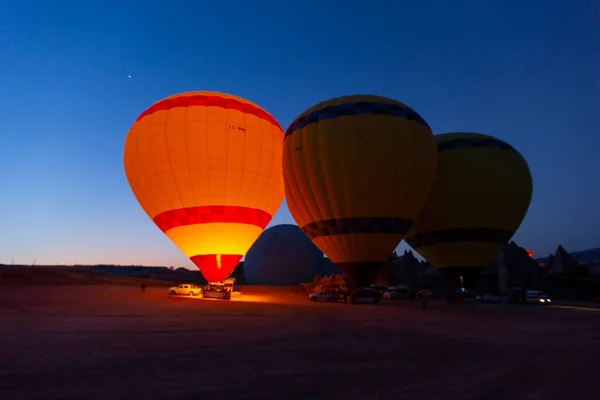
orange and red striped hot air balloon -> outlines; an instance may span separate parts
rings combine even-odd
[[[125,141],[124,156],[125,172],[133,193],[144,210],[155,223],[194,263],[209,282],[221,282],[229,276],[241,258],[259,236],[281,204],[284,194],[281,161],[282,157],[283,129],[270,114],[255,104],[241,98],[217,92],[191,92],[168,97],[152,105],[139,116],[130,129]]]

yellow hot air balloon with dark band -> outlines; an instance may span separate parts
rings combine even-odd
[[[335,98],[318,104],[299,115],[291,124],[285,133],[283,157],[284,188],[290,213],[304,232],[344,273],[350,285],[356,287],[369,285],[382,265],[390,256],[411,226],[412,220],[418,216],[435,182],[437,163],[437,153],[434,136],[425,120],[415,111],[402,103],[388,98],[369,95],[358,95]]]
[[[461,276],[464,287],[474,287],[482,270],[508,242],[520,225],[528,209],[532,194],[532,178],[527,164],[522,155],[509,144],[493,137],[475,133],[448,133],[435,136],[439,154],[438,178],[428,201],[406,237],[405,241],[446,276],[459,283]]]

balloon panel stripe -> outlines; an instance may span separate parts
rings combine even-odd
[[[173,209],[156,215],[153,220],[158,227],[165,233],[171,229],[182,226],[207,223],[236,223],[254,225],[264,229],[273,217],[265,211],[254,208],[238,206],[210,205],[209,206],[201,206]]]
[[[198,267],[205,279],[209,282],[221,282],[225,280],[236,267],[243,255],[227,254],[203,254],[201,255],[197,255],[190,257],[191,261]]]
[[[417,249],[421,247],[430,246],[443,243],[464,242],[491,242],[504,244],[508,242],[514,233],[512,232],[500,229],[486,228],[474,228],[470,229],[459,229],[437,230],[415,235],[404,239],[413,249]]]
[[[447,150],[463,149],[470,148],[495,148],[517,152],[512,146],[507,143],[498,140],[487,138],[459,138],[446,141],[441,141],[437,146],[439,152]]]
[[[312,240],[318,237],[336,235],[359,234],[379,234],[383,233],[396,234],[406,234],[412,225],[412,220],[400,218],[378,217],[373,217],[367,218],[364,217],[360,218],[352,218],[332,219],[313,222],[302,227],[302,231]]]
[[[205,106],[203,107],[218,107],[229,110],[237,110],[244,113],[254,115],[270,123],[281,130],[283,130],[274,117],[262,109],[252,104],[239,101],[239,100],[212,95],[208,95],[194,94],[194,95],[174,97],[162,100],[154,104],[144,111],[136,120],[137,123],[141,119],[158,111],[167,111],[173,108],[178,107]]]
[[[409,107],[396,104],[391,104],[380,102],[357,102],[355,103],[347,103],[325,107],[321,109],[315,110],[296,120],[287,128],[285,135],[286,137],[298,130],[304,128],[308,125],[325,120],[351,115],[357,116],[364,115],[385,115],[403,118],[416,122],[430,130],[429,126],[423,118],[415,111]]]

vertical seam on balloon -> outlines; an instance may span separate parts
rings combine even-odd
[[[348,195],[351,191],[352,181],[348,179],[345,179],[343,184],[344,184],[345,201],[344,206],[345,207],[343,215],[349,215],[349,211],[352,207],[351,205],[352,199]],[[341,256],[346,260],[354,258],[354,249],[356,249],[355,241],[353,235],[347,238],[349,244],[349,248],[344,248],[341,252]],[[351,139],[358,134],[358,130],[356,124],[352,124],[351,127],[352,131],[344,133],[348,135],[348,142],[351,147],[353,143],[357,143]],[[349,153],[350,152],[354,151],[353,147],[348,149]],[[344,155],[340,154],[341,161],[344,159]]]
[[[261,200],[257,203],[262,205],[267,192],[269,188],[270,178],[270,174],[269,176],[265,176],[267,177],[266,186],[263,190],[261,190],[259,194]],[[265,138],[266,133],[264,129],[264,125],[261,119],[259,119],[258,123],[260,128],[261,136],[261,142],[263,146],[266,141]],[[269,165],[269,168],[272,169],[272,165]],[[261,152],[261,160],[263,156]]]
[[[160,187],[160,191],[159,189],[160,196],[163,200],[165,205],[169,205],[168,196],[167,198],[166,192],[162,186],[161,184]],[[154,167],[153,170],[153,175],[156,180],[157,184],[161,181],[158,180],[159,175],[156,169]],[[165,129],[166,131],[167,114],[165,113],[164,123]],[[151,158],[152,156],[152,148],[150,145],[150,152],[149,154]],[[152,140],[148,142],[152,143]],[[152,162],[150,163],[154,166]],[[167,156],[168,158],[168,154],[167,152]]]
[[[224,200],[223,204],[227,204],[229,200],[228,195],[228,184],[230,176],[229,171],[229,166],[228,162],[229,158],[230,144],[229,140],[230,138],[230,131],[229,127],[230,121],[229,116],[231,112],[229,108],[224,108],[225,116],[224,115],[225,137],[225,177]]]
[[[312,214],[309,198],[311,194],[306,191],[310,189],[304,186],[306,171],[306,166],[305,157],[306,153],[311,151],[305,142],[305,133],[304,129],[300,129],[298,133],[300,136],[300,146],[302,150],[297,157],[295,157],[296,163],[295,161],[294,167],[295,175],[298,191],[305,207],[302,209],[306,223],[314,222],[314,218]],[[295,150],[292,147],[292,152]]]
[[[204,126],[205,124],[204,130],[205,144],[206,144],[205,148],[206,164],[206,173],[205,178],[207,183],[206,188],[207,193],[208,191],[208,196],[209,204],[212,204],[211,191],[210,167],[209,158],[209,143],[208,136],[209,138],[208,129],[208,119],[209,115],[208,111],[208,107],[204,106],[206,107],[201,107],[202,111],[204,114]],[[196,226],[193,228],[195,236],[198,236],[198,228]]]
[[[435,180],[437,180],[437,146],[436,149],[435,158],[436,162],[434,168],[433,182],[424,182],[429,185],[429,190],[423,192],[423,196],[420,207],[417,211],[417,213],[414,219],[416,220],[422,212],[430,196],[435,185]],[[426,162],[426,149],[421,147],[420,152],[420,156],[418,159],[421,163],[415,167],[418,167],[418,171],[428,170],[432,166]],[[426,131],[435,147],[435,140],[433,137],[433,133],[430,129]]]
[[[169,114],[172,113],[172,110],[168,110],[165,114],[165,122],[163,131],[166,150],[167,159],[169,167],[169,174],[173,184],[174,189],[175,187],[175,191],[179,200],[179,208],[185,207],[183,203],[181,195],[175,179],[173,167],[171,161],[171,157],[169,146],[169,137],[167,133],[167,130],[169,118]],[[171,209],[172,208],[176,208],[169,205]]]
[[[299,153],[295,153],[295,147],[291,149],[293,164],[294,176],[297,190],[299,194],[299,198],[301,198],[305,207],[302,208],[302,215],[306,221],[306,223],[314,221],[311,211],[311,207],[308,198],[310,195],[306,192],[307,188],[304,187],[304,175],[306,174],[305,157],[306,152],[309,151],[308,146],[305,146],[305,133],[303,129],[299,129],[297,133],[300,137],[300,146],[303,150]]]
[[[317,132],[319,152],[319,162],[321,175],[320,179],[322,179],[325,186],[326,192],[325,210],[319,209],[321,218],[324,219],[326,214],[331,214],[331,218],[335,218],[334,213],[334,209],[330,194],[332,190],[328,177],[330,174],[325,169],[326,165],[328,168],[328,163],[323,162],[330,157],[323,157],[325,139],[326,135],[320,135],[318,132],[318,126],[317,128]]]
[[[251,199],[252,199],[252,203],[251,204],[253,208],[255,203],[256,205],[256,193],[258,189],[257,186],[258,181],[259,177],[261,174],[260,168],[262,163],[259,160],[259,163],[255,177]],[[262,133],[262,127],[260,127],[260,151],[258,159],[262,160],[263,156],[264,148],[264,138]]]
[[[147,154],[146,152],[148,164],[145,168],[149,168],[152,173],[148,176],[156,182],[158,178],[155,166],[152,162],[152,149],[151,142],[150,138],[154,119],[150,119],[147,130],[148,134],[148,140],[146,140],[147,148]],[[162,190],[160,196],[162,199]],[[161,207],[156,208],[160,209]],[[151,197],[153,196],[148,196]]]
[[[400,188],[397,187],[400,186],[400,182],[399,175],[400,177],[399,164],[399,156],[396,150],[392,156],[394,158],[393,162],[396,163],[396,168],[394,170],[392,178],[392,182],[387,183],[393,186],[392,193]],[[387,215],[397,216],[395,211],[397,207],[392,199],[388,199],[389,210],[387,211]],[[393,131],[394,125],[392,118],[386,118],[386,123],[387,127],[386,132],[393,132],[390,134],[397,134]],[[409,125],[407,143],[412,152],[413,149],[412,144],[413,146],[412,135],[412,126]],[[402,199],[400,200],[404,203],[407,195],[406,186],[404,186],[401,193]],[[412,176],[413,170],[412,171],[413,165],[412,163],[408,163],[407,169],[409,174],[408,176]],[[404,180],[404,185],[407,185],[408,179]],[[407,161],[402,160],[403,163]],[[408,119],[406,122],[409,123]]]
[[[414,171],[415,165],[420,165],[419,161],[414,162],[408,162],[403,168],[407,169],[402,174],[397,165],[394,170],[393,183],[397,191],[399,185],[403,185],[402,186],[397,203],[401,203],[398,208],[402,209],[406,209],[407,197],[412,195],[412,194],[408,187],[415,187],[411,184],[414,176]],[[408,151],[414,155],[416,150],[414,146],[415,127],[413,125],[410,120],[403,118],[403,122],[406,124],[407,132],[403,134],[399,133],[402,137],[400,145],[405,146]],[[393,203],[390,203],[390,209],[388,215],[392,215],[400,217],[409,217],[406,215],[398,215]],[[421,154],[417,154],[410,158],[413,160],[420,160]],[[404,176],[404,179],[400,180],[400,176]],[[393,123],[389,120],[390,125]],[[403,234],[402,239],[405,238]],[[401,243],[399,242],[396,247]]]
[[[347,239],[350,245],[347,249],[345,245],[342,249],[340,256],[345,260],[351,260],[356,258],[356,250],[357,248],[356,243],[355,236],[351,235]],[[353,199],[349,199],[348,195],[351,191],[352,182],[347,180],[346,179],[344,189],[346,201],[345,206],[346,208],[343,215],[349,215],[349,211],[352,207],[350,203]],[[347,132],[348,134],[348,142],[350,146],[356,145],[356,143],[359,143],[359,139],[356,141],[352,139],[360,134],[357,124],[350,124],[351,132]],[[353,147],[349,147],[349,152],[355,151]],[[365,169],[360,169],[364,174]]]
[[[194,202],[194,204],[198,204],[196,196],[195,187],[195,183],[193,177],[193,172],[191,166],[188,147],[188,129],[187,125],[188,119],[188,107],[184,107],[184,141],[185,147],[186,161],[188,169],[187,171],[191,186],[192,191],[192,195]],[[187,205],[182,204],[183,208]]]
[[[316,143],[318,151],[317,163],[319,175],[316,180],[321,180],[323,183],[325,191],[325,199],[320,199],[323,201],[317,203],[317,207],[319,214],[319,220],[325,220],[325,215],[330,213],[330,218],[335,218],[333,205],[330,196],[331,189],[328,178],[330,171],[325,171],[325,166],[329,164],[323,161],[328,160],[331,158],[324,154],[324,148],[323,143],[325,142],[326,132],[318,132],[322,126],[320,122],[315,125],[316,131],[315,135],[317,139]],[[331,244],[331,237],[328,237],[324,240],[328,248]],[[314,189],[312,189],[312,182],[311,184],[311,189],[314,194]],[[321,209],[325,207],[325,210]]]
[[[245,168],[247,156],[247,141],[249,124],[248,123],[248,113],[243,113],[244,122],[246,130],[244,133],[244,148],[242,160],[242,169],[241,167],[242,177],[237,198],[237,205],[241,205],[241,199],[244,188],[244,182],[246,178],[246,172]]]
[[[143,193],[149,197],[147,198],[152,198],[149,194],[150,191],[149,178],[151,178],[154,173],[154,169],[153,168],[149,170],[153,173],[149,175],[143,173],[142,180],[144,183],[144,189]],[[147,140],[143,143],[138,138],[136,147],[138,159],[146,161],[145,159],[141,157],[143,153],[141,149],[142,144],[146,146],[149,151],[150,148],[149,140]],[[156,204],[155,201],[152,201],[152,214],[157,213],[159,208],[156,208]],[[152,120],[149,120],[146,128],[146,132],[150,130]],[[148,166],[144,165],[144,169],[148,169]],[[147,154],[149,158],[149,152]],[[145,133],[148,135],[148,132]]]
[[[278,154],[278,158],[274,156],[271,165],[271,174],[273,180],[279,180],[273,184],[280,189],[279,195],[281,195],[283,190],[283,180],[282,165],[283,145],[283,141],[284,133],[282,128],[271,129],[272,142],[278,146],[276,154]],[[282,195],[277,203],[271,207],[273,207],[273,214],[272,212],[273,218],[279,210],[283,201],[283,197]],[[273,172],[278,170],[278,173]]]
[[[353,246],[346,246],[346,241],[351,242],[351,238],[342,236],[336,237],[323,237],[321,240],[325,241],[328,247],[335,250],[334,258],[340,259],[348,259],[348,252]],[[338,210],[340,216],[347,215],[349,209],[348,204],[349,182],[346,178],[348,174],[347,171],[341,171],[340,183],[341,189],[341,204],[337,204],[342,208]],[[340,147],[333,154],[336,156],[335,163],[341,163],[340,157],[341,153],[350,154],[353,149],[347,147],[352,141],[353,132],[347,130],[340,133],[346,138],[344,143],[345,151]],[[335,135],[338,130],[340,122],[338,118],[332,118],[327,122],[332,126],[328,135]],[[321,136],[328,136],[327,132],[317,132]],[[340,218],[334,212],[331,217],[334,219]],[[318,129],[322,129],[322,121],[317,124]],[[331,199],[328,193],[326,197],[330,203]],[[334,207],[331,204],[332,212]],[[322,152],[319,157],[323,157]],[[332,257],[331,253],[327,256]],[[327,175],[324,171],[324,177]],[[327,158],[331,158],[330,154]],[[341,159],[345,158],[342,155]]]
[[[429,163],[426,163],[426,158],[425,149],[421,147],[420,152],[420,157],[417,159],[421,162],[414,167],[417,168],[418,166],[418,171],[426,170],[430,167]],[[431,181],[429,184],[430,190],[423,193],[423,198],[421,202],[421,206],[416,215],[413,219],[417,219],[427,201],[435,183],[431,184]],[[436,168],[434,172],[434,180],[437,176],[437,163],[435,166]],[[429,129],[425,132],[429,135],[433,136],[433,134]],[[415,174],[410,176],[418,176],[414,170]],[[436,150],[436,161],[437,159],[437,148]],[[435,141],[433,138],[433,143],[435,146]]]
[[[149,119],[147,128],[146,132],[148,140],[146,140],[147,148],[146,158],[141,158],[148,162],[147,168],[149,167],[152,173],[146,178],[153,178],[156,182],[158,178],[158,175],[154,166],[152,162],[152,151],[151,140],[149,140],[153,125],[154,119]],[[152,189],[147,179],[144,179],[146,188],[145,193],[148,194],[148,198],[154,200],[153,196],[150,196],[149,193]],[[153,211],[156,213],[162,208],[157,206],[156,201],[151,201],[155,208]],[[166,199],[163,191],[160,191],[159,197],[166,203]]]
[[[287,184],[290,189],[291,194],[297,210],[302,220],[299,222],[295,215],[291,215],[300,226],[303,226],[311,222],[311,216],[309,212],[310,209],[308,205],[303,188],[298,179],[300,172],[300,162],[297,160],[303,156],[304,150],[300,155],[296,155],[293,140],[299,136],[300,138],[300,145],[303,146],[303,130],[301,129],[296,133],[294,133],[295,137],[291,137],[287,139],[290,143],[288,147],[289,168],[289,172],[291,176],[286,179]],[[305,163],[303,159],[301,163]],[[297,205],[301,203],[301,207]]]
[[[204,115],[204,123],[205,125],[204,130],[204,134],[206,146],[205,148],[206,152],[206,172],[207,188],[206,190],[208,193],[209,204],[212,204],[211,192],[210,187],[211,187],[209,157],[209,152],[208,129],[208,107],[202,107]]]
[[[269,168],[269,174],[267,177],[266,188],[262,191],[261,195],[261,199],[259,204],[265,204],[264,201],[269,191],[272,191],[272,180],[274,179],[273,168],[273,163],[272,161],[268,164]],[[262,133],[263,137],[266,134],[269,140],[269,143],[272,144],[273,142],[273,129],[277,128],[270,128],[265,132],[265,124],[262,119],[259,121],[261,128]],[[277,210],[270,211],[271,206],[272,205],[268,204],[269,210],[265,210],[273,217]],[[275,159],[275,156],[272,152],[271,157]]]
[[[281,157],[281,153],[283,144],[281,141],[277,141],[280,132],[277,128],[273,128],[269,127],[268,132],[270,138],[270,142],[272,146],[276,144],[281,147],[274,147],[270,164],[268,186],[270,192],[273,193],[275,188],[281,188],[281,181],[277,182],[277,180],[281,179],[281,175],[274,172],[279,170],[277,170],[277,161],[281,162],[281,159],[277,160],[277,156]],[[270,213],[274,217],[278,210],[281,204],[281,198],[278,205],[273,204],[272,199],[269,203]]]
[[[356,259],[357,249],[356,241],[356,237],[353,235],[348,238],[348,240],[350,245],[349,248],[343,248],[341,254],[345,260],[349,260]],[[352,207],[350,203],[353,200],[348,198],[348,195],[351,191],[352,181],[346,181],[346,185],[344,189],[346,194],[346,201],[349,202],[345,204],[346,208],[344,215],[349,215],[348,212]],[[354,137],[358,137],[360,133],[357,124],[350,124],[352,131],[349,136],[350,137],[349,142],[351,145],[355,145],[361,142],[359,138],[355,141],[350,138]],[[351,152],[355,150],[351,147],[349,150]],[[360,171],[364,171],[367,169],[363,169]]]
[[[317,198],[314,192],[313,184],[306,167],[307,165],[307,152],[303,151],[302,153],[303,165],[303,176],[308,184],[308,195],[312,201],[308,202],[313,204],[313,207],[308,207],[308,213],[311,221],[319,221],[323,219],[321,215],[320,208],[318,203]],[[316,143],[317,146],[305,146],[308,137],[303,127],[302,132],[302,149],[308,148],[313,149],[317,147],[317,154],[320,158],[320,150],[318,147],[318,140]],[[318,132],[320,126],[320,122],[316,127]],[[314,212],[318,213],[315,216]],[[312,157],[315,157],[314,153]]]
[[[192,196],[194,204],[198,204],[197,202],[195,184],[193,175],[193,171],[191,167],[189,154],[188,143],[188,113],[189,103],[184,107],[184,143],[186,159],[187,167],[187,171],[191,186]],[[196,227],[192,227],[194,234],[196,234]],[[184,252],[182,248],[181,250],[183,254],[187,256],[186,252]],[[182,204],[182,208],[186,206],[185,204]],[[178,248],[180,247],[176,245]]]

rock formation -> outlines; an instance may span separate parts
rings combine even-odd
[[[313,282],[305,283],[301,284],[301,287],[306,291],[311,293],[320,291],[325,290],[332,292],[343,291],[347,290],[346,282],[342,274],[332,274],[330,275],[319,275],[314,278]]]
[[[484,270],[482,274],[481,285],[485,291],[499,292],[503,294],[508,294],[515,287],[521,287],[525,289],[541,289],[541,269],[537,262],[529,256],[527,250],[519,246],[513,241],[512,241],[502,249],[489,265]]]
[[[570,277],[576,279],[582,277],[588,276],[589,272],[587,268],[582,266],[576,261],[570,255],[561,245],[559,245],[554,255],[548,260],[546,268],[551,276],[564,277]]]
[[[433,267],[425,261],[419,261],[410,250],[405,250],[403,255],[399,256],[394,252],[391,258],[383,265],[376,278],[374,283],[391,286],[402,285],[425,286],[429,284],[433,284],[442,279],[441,274]]]

